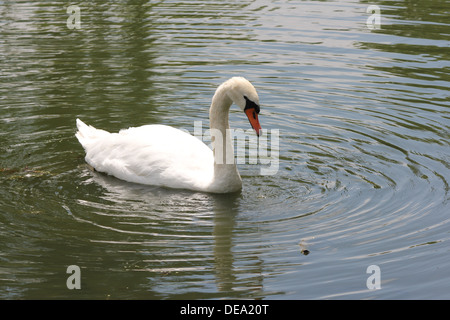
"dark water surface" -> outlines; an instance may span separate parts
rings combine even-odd
[[[234,298],[301,299],[429,299],[450,299],[450,188],[449,1],[248,1],[100,1],[79,3],[81,28],[68,28],[67,1],[0,1],[0,299],[62,298],[103,299],[199,299]],[[90,170],[84,162],[84,151],[74,136],[76,118],[109,131],[146,124],[161,123],[192,131],[196,120],[208,128],[208,107],[216,86],[233,75],[246,76],[258,89],[261,105],[260,123],[267,133],[279,129],[279,164],[274,175],[260,175],[261,164],[239,164],[244,186],[241,194],[217,195],[129,184]],[[81,267],[81,290],[69,290],[66,285],[68,265]],[[368,5],[380,6],[380,29],[367,27]],[[368,289],[368,266],[378,266],[381,289]],[[234,108],[229,119],[232,127],[248,129],[248,119]]]

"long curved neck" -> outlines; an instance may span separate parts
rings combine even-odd
[[[222,187],[229,186],[229,188],[237,190],[241,187],[242,181],[237,169],[234,158],[234,153],[229,124],[229,111],[232,101],[226,93],[227,88],[224,86],[220,86],[213,97],[210,109],[210,127],[211,137],[214,155],[214,181],[221,184]]]

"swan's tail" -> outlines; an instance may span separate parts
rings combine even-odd
[[[77,125],[78,131],[75,135],[82,146],[86,149],[87,145],[88,145],[95,140],[110,134],[110,133],[104,130],[98,129],[92,126],[88,125],[87,125],[79,119],[76,119],[76,123]]]

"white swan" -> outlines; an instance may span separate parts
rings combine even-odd
[[[76,136],[86,152],[85,161],[99,172],[104,172],[123,180],[136,183],[217,193],[225,193],[239,191],[242,187],[242,181],[235,163],[232,143],[230,136],[228,120],[229,116],[229,109],[233,102],[239,106],[246,114],[258,137],[262,131],[258,120],[259,106],[259,100],[256,90],[249,81],[241,77],[233,77],[219,86],[214,94],[210,108],[210,124],[213,150],[197,138],[183,131],[164,125],[148,125],[121,130],[117,133],[112,133],[89,126],[77,119],[77,131]]]

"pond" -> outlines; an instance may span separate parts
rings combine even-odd
[[[192,1],[155,1],[98,1],[69,7],[67,1],[37,1],[1,2],[0,11],[0,299],[450,299],[450,195],[450,109],[449,2],[436,0],[412,1]],[[85,152],[75,137],[77,119],[110,132],[148,124],[165,124],[194,133],[194,129],[206,132],[209,126],[208,109],[216,87],[232,76],[245,76],[257,89],[262,109],[259,117],[271,156],[275,161],[269,174],[262,174],[266,158],[238,163],[243,182],[242,192],[221,195],[132,184],[91,170],[84,160]],[[233,105],[230,115],[231,128],[249,130],[247,117]],[[71,266],[78,266],[80,289],[70,288]]]

